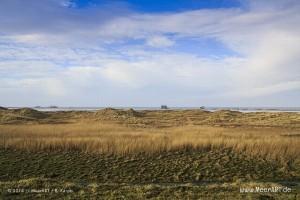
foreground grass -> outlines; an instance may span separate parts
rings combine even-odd
[[[77,152],[31,152],[16,150],[1,150],[0,161],[1,161],[0,180],[15,180],[32,177],[58,178],[62,180],[79,180],[88,182],[95,181],[106,183],[177,183],[200,182],[216,182],[251,181],[255,180],[274,181],[288,181],[299,180],[299,176],[298,165],[295,164],[290,166],[258,158],[254,158],[245,154],[237,153],[231,150],[225,150],[185,151],[173,151],[162,153],[126,155],[92,154]]]
[[[95,197],[107,199],[138,199],[151,198],[174,199],[201,198],[222,198],[242,199],[247,196],[254,199],[264,195],[285,199],[295,199],[299,193],[299,183],[300,179],[299,166],[283,166],[278,163],[252,157],[229,150],[181,151],[172,151],[163,153],[126,155],[90,154],[79,152],[30,152],[18,150],[7,150],[2,149],[0,153],[0,181],[1,195],[8,198],[29,197],[40,197],[44,196],[50,199],[60,197],[85,199]],[[241,194],[238,189],[243,186],[251,187],[262,186],[266,187],[271,185],[292,187],[292,193],[269,193]],[[53,188],[62,189],[67,191],[55,193],[9,193],[8,189],[14,188],[25,189],[36,189]]]
[[[37,178],[33,178],[31,179],[23,179],[18,181],[0,182],[0,186],[2,189],[0,196],[1,198],[14,199],[209,199],[232,199],[236,200],[243,199],[276,199],[280,200],[299,199],[299,193],[300,189],[299,185],[293,184],[285,184],[265,182],[227,183],[217,184],[213,183],[203,184],[137,184],[103,184],[94,182],[89,184],[85,184],[77,182],[64,182],[51,179]],[[241,193],[239,192],[241,188],[251,188],[255,189],[256,187],[265,188],[277,187],[282,188],[291,188],[293,191],[286,193],[271,193],[266,194],[260,193]],[[11,192],[11,188],[20,188],[16,193]],[[46,189],[46,191],[42,191],[41,189]]]

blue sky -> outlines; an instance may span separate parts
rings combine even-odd
[[[0,8],[0,106],[46,106],[50,105],[67,106],[159,106],[163,104],[176,106],[300,106],[300,2],[295,0],[279,0],[271,1],[251,0],[247,1],[221,0],[200,1],[196,0],[166,0],[162,1],[146,0],[43,0],[1,0]]]
[[[222,8],[239,7],[241,6],[241,2],[237,0],[212,0],[206,1],[200,0],[165,0],[161,1],[157,0],[113,0],[115,1],[107,0],[72,0],[73,7],[81,9],[96,6],[100,7],[105,4],[110,4],[112,1],[116,4],[121,4],[125,5],[134,10],[140,12],[176,12],[189,10],[208,9]]]

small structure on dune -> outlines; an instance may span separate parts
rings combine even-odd
[[[161,109],[168,109],[167,105],[161,105]]]

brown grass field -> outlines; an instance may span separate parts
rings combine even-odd
[[[298,198],[300,173],[300,113],[243,113],[231,111],[222,111],[210,112],[199,110],[167,111],[142,111],[107,109],[94,112],[40,112],[30,109],[19,109],[17,110],[0,110],[0,146],[2,153],[1,164],[9,168],[15,168],[16,172],[4,168],[0,173],[3,189],[12,184],[20,184],[9,182],[31,178],[50,178],[45,182],[52,180],[71,181],[75,182],[82,179],[75,177],[66,177],[65,172],[57,172],[58,179],[43,172],[41,168],[57,169],[54,162],[60,163],[67,158],[72,159],[73,154],[79,153],[78,160],[92,159],[91,163],[95,162],[93,158],[112,169],[103,169],[107,174],[99,175],[96,162],[91,175],[86,174],[83,180],[104,184],[113,180],[128,184],[136,184],[129,189],[119,188],[120,192],[130,199],[134,198],[132,188],[145,186],[138,184],[174,184],[199,184],[209,180],[214,184],[229,184],[233,184],[237,181],[247,185],[250,181],[259,183],[268,181],[273,184],[293,183],[295,188],[292,196],[272,195],[267,198]],[[29,157],[26,152],[38,158],[39,167],[35,169],[35,162],[26,161],[31,168],[26,173],[26,166],[20,170],[16,165],[23,165],[19,162]],[[179,197],[199,198],[203,195],[208,198],[207,194],[198,191],[199,197],[190,191],[190,196],[179,196],[186,194],[178,192]],[[75,161],[60,166],[66,170],[71,170],[65,165],[85,166],[84,162]],[[161,197],[162,193],[154,194],[150,198],[175,198],[171,193]],[[151,175],[141,175],[139,179],[136,174],[130,172],[138,172],[142,168]],[[44,155],[53,156],[52,164],[45,160]],[[232,194],[236,192],[223,190],[223,193],[217,195]],[[87,187],[78,185],[78,191],[84,191]],[[203,185],[197,189],[210,191],[210,186],[205,189]],[[164,156],[171,156],[172,160],[164,161]],[[80,193],[75,193],[73,197],[83,198]],[[246,198],[258,198],[264,197],[253,195]],[[6,192],[2,192],[3,197],[10,196]],[[129,170],[121,173],[123,166]],[[94,195],[104,194],[96,190]],[[145,188],[142,188],[141,196],[145,193]],[[233,199],[243,197],[238,194]],[[146,168],[150,164],[154,169]],[[66,155],[57,159],[56,156]],[[131,159],[135,164],[130,164]],[[173,169],[173,165],[179,167]],[[116,195],[112,199],[120,197]],[[157,157],[157,161],[152,158]]]
[[[162,152],[174,150],[179,150],[188,148],[197,150],[206,149],[223,149],[230,148],[237,152],[244,152],[250,155],[258,155],[270,159],[274,159],[280,161],[292,161],[300,157],[300,143],[298,131],[276,128],[243,128],[199,126],[186,126],[162,129],[156,128],[140,128],[128,127],[116,124],[88,123],[77,123],[73,124],[56,124],[4,125],[0,126],[1,147],[5,149],[21,149],[32,151],[55,151],[59,150],[66,151],[78,150],[84,152],[116,154],[128,154],[144,152],[145,153]]]

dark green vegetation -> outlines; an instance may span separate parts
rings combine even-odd
[[[0,176],[1,180],[15,180],[33,177],[55,178],[72,180],[76,179],[87,182],[98,181],[105,183],[159,183],[163,182],[168,183],[174,183],[213,182],[223,182],[260,180],[271,181],[280,181],[284,180],[289,181],[296,180],[300,180],[300,175],[296,170],[296,166],[282,166],[268,161],[250,158],[247,155],[237,154],[228,150],[221,151],[215,150],[203,152],[197,152],[188,150],[180,152],[155,153],[151,155],[143,154],[116,156],[118,155],[101,155],[76,152],[66,152],[34,153],[22,151],[7,151],[1,151],[1,172]]]
[[[187,149],[183,151],[179,151],[151,154],[113,155],[90,154],[79,152],[29,152],[17,150],[1,150],[0,155],[0,182],[2,198],[17,198],[45,196],[50,199],[55,199],[59,197],[83,199],[95,197],[109,199],[142,199],[147,198],[162,199],[213,198],[221,199],[224,197],[233,199],[254,198],[273,197],[277,199],[294,199],[299,198],[300,167],[295,164],[291,166],[282,166],[277,163],[241,154],[237,154],[230,150],[220,150],[191,151]],[[243,194],[239,192],[240,187],[254,187],[259,185],[266,186],[287,186],[293,189],[291,193]],[[7,191],[12,188],[34,189],[53,188],[65,189],[65,192],[55,193],[22,193],[12,194]]]

